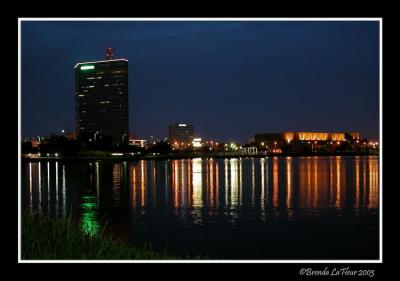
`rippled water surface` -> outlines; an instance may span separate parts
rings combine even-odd
[[[100,161],[57,161],[25,162],[22,168],[22,209],[49,214],[51,216],[74,216],[88,233],[96,233],[106,224],[109,232],[138,245],[150,244],[153,249],[162,250],[166,248],[173,253],[192,256],[200,254],[217,259],[378,259],[379,241],[379,160],[378,156],[340,157],[281,157],[265,158],[193,159],[158,161],[114,162]]]

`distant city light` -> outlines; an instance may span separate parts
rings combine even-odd
[[[115,156],[121,156],[124,154],[122,153],[113,153],[110,155]]]
[[[188,125],[186,124],[179,124],[179,127],[186,127]]]
[[[192,144],[193,142],[193,147],[201,147],[202,146],[201,142],[201,138],[194,138]]]

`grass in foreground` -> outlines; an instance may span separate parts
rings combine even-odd
[[[170,255],[166,252],[162,253],[155,252],[150,249],[133,246],[102,232],[96,235],[90,235],[84,232],[81,227],[68,218],[59,218],[55,219],[36,214],[26,214],[22,216],[21,235],[22,259],[37,260],[35,259],[61,260],[66,259],[75,260],[96,260],[105,259],[109,260],[148,259],[182,259],[182,257]]]

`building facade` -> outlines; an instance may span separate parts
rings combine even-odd
[[[130,146],[134,146],[143,148],[147,147],[147,140],[141,139],[129,139],[129,144]]]
[[[125,59],[115,59],[107,53],[107,60],[101,61],[76,63],[75,72],[76,127],[76,134],[77,138],[90,143],[108,143],[114,147],[124,146],[128,144],[129,113],[128,102],[128,61]]]
[[[283,132],[277,133],[256,134],[254,140],[259,145],[261,144],[266,145],[281,146],[286,143],[297,142],[312,141],[327,142],[331,142],[352,141],[360,139],[360,134],[357,132],[309,132]]]
[[[184,123],[177,123],[169,126],[169,141],[172,143],[176,143],[174,142],[188,144],[192,142],[194,138],[194,130],[193,125]]]

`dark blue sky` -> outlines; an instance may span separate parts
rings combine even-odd
[[[198,136],[222,141],[235,140],[243,142],[256,133],[296,130],[338,131],[359,130],[364,137],[379,138],[379,22],[237,22],[22,22],[22,136],[46,135],[63,129],[70,131],[74,129],[74,65],[81,61],[101,60],[105,58],[104,50],[108,47],[114,47],[116,57],[129,59],[129,86],[130,130],[143,139],[152,135],[162,137],[168,136],[168,124],[176,122],[192,123]]]

